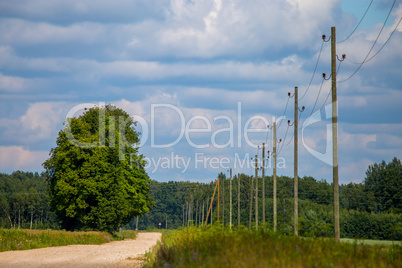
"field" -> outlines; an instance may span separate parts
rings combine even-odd
[[[306,239],[299,237],[278,235],[268,230],[262,230],[258,232],[250,232],[246,230],[232,231],[218,227],[204,229],[192,227],[173,232],[166,233],[161,241],[152,252],[148,253],[146,267],[402,267],[402,249],[400,245],[380,245],[370,246],[357,243],[337,243],[327,238],[316,238]]]
[[[114,236],[108,233],[95,231],[85,232],[73,232],[49,230],[35,230],[13,229],[0,229],[0,252],[12,250],[22,250],[55,246],[60,246],[76,244],[101,244],[116,240],[120,240],[126,238],[134,239],[137,232],[125,230]]]

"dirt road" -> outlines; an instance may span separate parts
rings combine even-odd
[[[88,267],[140,267],[144,259],[143,254],[156,244],[161,237],[161,233],[139,233],[135,240],[130,240],[118,241],[100,245],[75,245],[19,251],[0,252],[0,267]]]

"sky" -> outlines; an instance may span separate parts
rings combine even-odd
[[[141,134],[140,151],[147,161],[146,170],[151,179],[162,181],[193,181],[208,182],[215,179],[220,172],[254,174],[255,154],[259,158],[258,167],[262,166],[262,143],[265,143],[265,174],[271,176],[273,171],[273,123],[277,123],[277,175],[294,176],[294,91],[297,86],[299,111],[298,130],[298,174],[332,182],[331,79],[331,27],[336,27],[336,50],[340,60],[346,54],[346,59],[337,63],[339,183],[362,182],[369,165],[402,157],[402,22],[402,3],[398,0],[324,0],[319,2],[311,0],[208,0],[190,1],[182,0],[116,1],[22,0],[16,1],[0,0],[0,173],[10,173],[16,170],[43,172],[42,163],[47,159],[66,118],[80,115],[85,107],[113,104],[126,111],[138,122],[136,128]]]

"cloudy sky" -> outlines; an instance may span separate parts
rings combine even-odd
[[[278,127],[278,174],[293,176],[293,126],[288,126],[287,120],[294,121],[294,98],[288,98],[288,92],[294,93],[294,86],[299,87],[299,107],[306,107],[299,120],[299,175],[332,181],[331,125],[330,80],[323,80],[322,73],[330,74],[330,42],[323,42],[321,35],[331,36],[331,26],[336,26],[337,55],[347,54],[343,63],[338,62],[339,156],[340,183],[361,182],[369,164],[402,156],[402,22],[402,3],[398,0],[324,0],[319,2],[311,0],[262,0],[254,1],[232,0],[113,1],[31,0],[0,0],[0,172],[10,173],[15,170],[43,171],[41,164],[45,161],[67,116],[79,114],[80,107],[112,103],[124,109],[138,121],[138,130],[142,132],[141,151],[148,159],[147,171],[151,178],[161,181],[176,180],[208,181],[232,167],[234,172],[253,174],[252,156],[263,153],[257,146],[266,143],[266,151],[272,152],[272,124],[277,119]],[[272,155],[267,161],[266,175],[272,175]]]

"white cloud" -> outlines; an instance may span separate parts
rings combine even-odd
[[[0,74],[0,92],[2,91],[16,93],[21,92],[26,90],[27,86],[28,83],[26,79],[20,78],[18,77],[6,76],[1,73]]]
[[[53,139],[52,141],[56,139],[58,131],[65,119],[68,105],[64,102],[39,102],[30,104],[25,114],[17,119],[10,119],[4,118],[0,119],[0,128],[2,133],[3,139],[15,141],[20,143],[27,144]]]
[[[16,170],[31,171],[37,171],[42,170],[38,167],[40,167],[43,162],[48,158],[49,152],[45,151],[31,151],[21,146],[0,146],[0,169],[3,172],[11,172]]]

